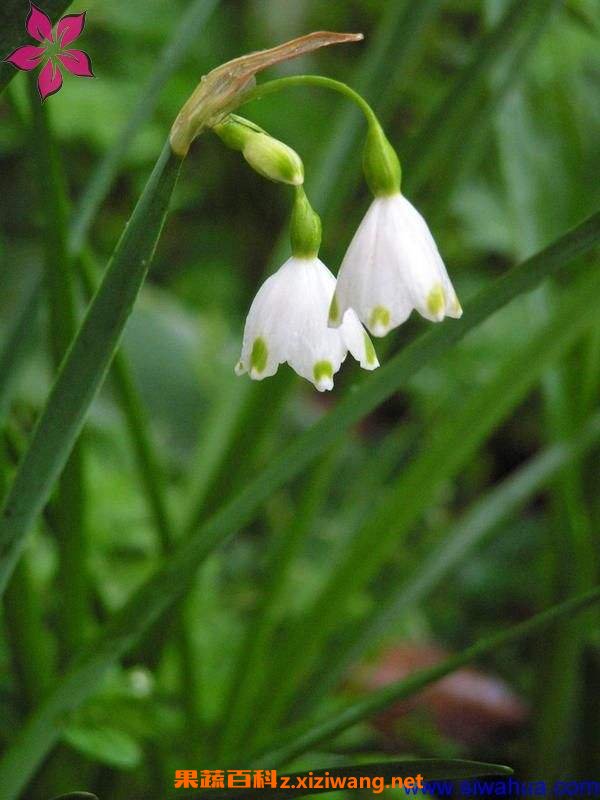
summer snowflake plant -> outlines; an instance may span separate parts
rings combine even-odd
[[[175,154],[185,155],[193,139],[206,128],[212,129],[226,145],[241,152],[251,167],[266,178],[295,186],[291,228],[292,257],[260,287],[246,319],[241,356],[236,366],[237,374],[248,373],[254,381],[274,375],[284,361],[321,391],[332,390],[334,378],[349,351],[364,369],[371,370],[379,366],[376,352],[361,322],[376,336],[383,336],[406,320],[414,309],[430,321],[441,321],[447,316],[458,318],[463,312],[434,240],[424,219],[400,191],[401,170],[399,160],[371,107],[359,94],[343,83],[320,76],[305,75],[280,79],[255,87],[254,75],[262,68],[323,45],[363,38],[355,35],[315,33],[273,49],[231,61],[206,76],[181,111],[172,128],[170,143]],[[341,92],[360,107],[369,125],[363,155],[364,173],[374,199],[349,248],[336,279],[318,257],[322,226],[303,189],[304,169],[298,154],[251,122],[229,112],[238,106],[280,89],[300,85],[315,85]]]
[[[81,35],[85,25],[85,12],[63,16],[57,24],[53,33],[51,19],[31,2],[26,24],[26,29],[30,36],[41,43],[41,47],[27,44],[17,48],[3,60],[21,70],[30,71],[43,64],[38,76],[37,85],[42,101],[61,90],[63,81],[60,66],[64,67],[72,74],[79,77],[94,77],[90,58],[84,51],[67,47]]]

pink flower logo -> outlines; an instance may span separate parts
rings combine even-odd
[[[59,20],[53,33],[51,21],[47,15],[31,2],[30,9],[26,22],[26,30],[41,46],[27,44],[17,48],[3,60],[22,70],[31,71],[43,63],[37,82],[38,90],[42,101],[59,91],[63,82],[60,64],[74,75],[80,77],[94,77],[90,58],[84,51],[67,47],[79,37],[84,29],[86,12],[66,15]]]

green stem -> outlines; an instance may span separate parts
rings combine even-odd
[[[68,201],[64,177],[56,149],[47,107],[41,104],[35,83],[31,78],[28,82],[34,141],[32,142],[37,172],[43,179],[39,181],[40,203],[44,219],[45,279],[49,313],[49,344],[54,371],[58,370],[67,349],[77,330],[76,300],[72,272],[72,264],[67,248]],[[85,471],[83,450],[80,442],[73,450],[60,478],[56,504],[59,555],[58,584],[69,588],[59,607],[58,631],[63,660],[68,660],[71,653],[83,644],[89,624],[90,611],[88,594],[87,559],[87,539],[85,527]]]
[[[259,85],[244,96],[242,106],[250,102],[289,88],[300,86],[316,86],[338,92],[357,105],[365,117],[369,126],[379,129],[380,124],[376,115],[369,103],[357,92],[343,82],[320,75],[298,75],[272,80]]]

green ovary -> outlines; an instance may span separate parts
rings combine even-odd
[[[268,349],[265,340],[259,337],[254,340],[250,361],[252,371],[253,370],[260,374],[266,368],[268,356]]]
[[[442,285],[441,284],[437,284],[430,292],[427,298],[427,308],[430,313],[435,316],[442,314],[445,308],[445,297]]]
[[[314,365],[313,372],[314,378],[317,383],[324,379],[333,379],[333,368],[331,362],[327,361],[319,361]]]

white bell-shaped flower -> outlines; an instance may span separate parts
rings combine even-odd
[[[348,249],[338,275],[337,285],[329,316],[330,325],[337,326],[342,320],[347,309],[352,308],[374,336],[383,336],[406,320],[414,308],[428,320],[441,321],[446,316],[457,318],[462,315],[461,307],[435,242],[423,217],[400,192],[391,195],[376,197],[364,217]]]
[[[246,321],[241,357],[236,367],[236,374],[248,373],[252,379],[259,380],[274,375],[281,363],[286,362],[300,375],[312,382],[319,391],[332,390],[333,379],[349,351],[364,369],[373,370],[379,365],[373,345],[354,311],[349,310],[337,329],[327,327],[328,313],[335,287],[335,278],[326,266],[316,257],[290,257],[277,272],[268,278],[259,290],[252,304]]]

